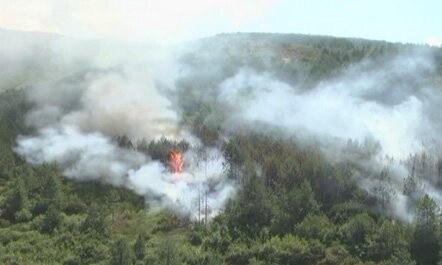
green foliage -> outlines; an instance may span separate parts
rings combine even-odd
[[[211,251],[215,253],[224,254],[228,251],[229,248],[232,243],[232,240],[225,228],[221,228],[217,227],[211,231],[205,239],[203,243],[203,248]]]
[[[418,202],[416,210],[416,225],[411,244],[411,253],[413,257],[419,265],[424,265],[435,264],[439,261],[440,241],[437,234],[439,210],[435,201],[429,196],[426,193]]]
[[[327,216],[323,215],[307,215],[302,222],[298,223],[295,227],[295,234],[307,239],[315,239],[325,243],[329,243],[334,239],[335,235],[335,225],[329,220]]]
[[[227,207],[225,213],[227,217],[227,224],[233,236],[236,238],[243,234],[248,237],[255,237],[263,227],[270,225],[270,223],[272,216],[273,207],[264,187],[263,180],[255,175],[252,175],[245,183],[243,189],[239,191],[238,197],[235,201],[231,201]]]
[[[67,214],[71,215],[76,214],[81,214],[86,212],[88,208],[85,203],[82,202],[78,197],[74,196],[70,196],[67,200],[67,202],[65,203],[63,211]]]
[[[392,265],[416,265],[416,261],[413,260],[409,251],[405,248],[399,248],[395,250],[393,255],[390,261]]]
[[[140,234],[137,239],[133,247],[133,251],[136,259],[139,260],[143,260],[146,254],[146,240],[145,238],[146,236]]]
[[[396,257],[395,255],[403,255],[406,253],[396,252],[399,250],[406,251],[408,246],[407,238],[405,236],[406,233],[401,225],[395,222],[388,219],[385,219],[378,227],[373,233],[368,236],[367,241],[364,247],[364,256],[368,259],[378,261],[387,260],[393,257],[399,258],[399,256]],[[405,259],[402,256],[401,259]]]
[[[255,252],[254,255],[257,259],[264,261],[268,264],[285,264],[289,265],[304,264],[314,264],[320,261],[324,256],[324,246],[316,241],[308,242],[295,236],[287,235],[281,238],[279,237],[273,237],[261,246],[255,246],[253,250]]]
[[[134,260],[134,255],[132,250],[129,245],[129,244],[126,239],[118,239],[113,245],[111,249],[111,256],[110,265],[132,265]]]
[[[235,244],[230,250],[227,254],[225,258],[227,264],[233,265],[238,264],[248,264],[250,259],[252,255],[251,251],[248,247],[243,244]]]
[[[154,233],[163,232],[168,232],[174,229],[178,228],[178,221],[179,221],[177,216],[173,214],[167,212],[160,215],[160,219],[158,221],[154,226],[152,230]]]
[[[22,178],[18,177],[11,186],[11,190],[7,196],[3,206],[2,216],[12,222],[28,221],[30,218],[30,214],[28,210],[29,204],[27,193],[26,189],[25,184]]]
[[[48,209],[48,211],[47,211],[41,227],[41,231],[45,233],[51,233],[59,226],[61,222],[61,218],[60,214],[58,210],[54,204],[51,204]]]
[[[350,246],[351,252],[355,254],[359,257],[365,256],[364,246],[367,242],[369,236],[374,232],[375,226],[374,220],[366,213],[362,213],[364,214],[359,214],[351,218],[345,223],[340,227],[339,232],[340,237],[342,241]]]
[[[89,209],[86,219],[83,222],[81,226],[82,231],[91,232],[95,232],[100,236],[106,236],[108,229],[107,231],[107,226],[105,222],[105,218],[104,213],[102,207],[100,207],[96,204],[93,204]]]
[[[281,188],[282,192],[278,194],[276,199],[279,206],[278,211],[276,218],[278,221],[273,225],[273,229],[276,233],[283,234],[289,233],[293,231],[293,227],[298,223],[302,221],[308,214],[313,214],[318,212],[319,208],[318,204],[314,198],[314,194],[308,182],[304,181],[299,187],[293,189],[287,190]]]
[[[105,261],[109,254],[109,248],[102,242],[96,239],[84,238],[79,240],[78,245],[75,251],[81,264],[94,264]]]
[[[200,228],[200,226],[195,226],[193,227],[192,227],[188,234],[188,240],[190,244],[194,246],[198,246],[202,244],[203,240],[204,233],[203,229]]]
[[[171,265],[180,264],[180,258],[177,251],[177,245],[171,238],[165,237],[160,244],[158,251],[158,259],[157,264],[162,265]]]
[[[317,264],[326,265],[349,265],[362,264],[359,259],[359,258],[351,255],[346,249],[343,245],[339,245],[333,244],[325,250],[325,254],[324,258]]]

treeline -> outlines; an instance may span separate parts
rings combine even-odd
[[[240,67],[249,67],[259,71],[267,72],[273,75],[278,79],[295,86],[310,87],[325,79],[337,76],[350,65],[366,60],[370,60],[381,63],[389,60],[402,53],[412,52],[433,53],[438,73],[442,73],[442,49],[421,45],[394,43],[383,41],[374,41],[370,40],[296,34],[236,33],[238,34],[221,34],[217,36],[196,41],[190,45],[189,51],[182,57],[181,62],[187,65],[190,69],[194,69],[194,77],[190,71],[189,79],[183,80],[183,85],[196,79],[201,81],[195,85],[204,84],[210,89],[211,84],[230,76],[237,72]]]

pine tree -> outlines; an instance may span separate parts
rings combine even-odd
[[[85,220],[83,221],[82,226],[82,230],[84,231],[88,230],[90,231],[94,231],[101,235],[105,235],[107,232],[107,227],[104,220],[105,216],[102,210],[98,205],[94,203],[89,209],[88,214]]]
[[[135,243],[133,249],[134,247],[134,253],[137,260],[143,260],[145,256],[145,236],[143,235],[139,235]]]
[[[228,225],[231,230],[239,230],[250,236],[256,236],[261,228],[270,224],[272,213],[272,206],[264,186],[263,179],[253,174],[246,182],[243,188],[239,193],[238,199],[227,207],[226,212],[228,220]]]
[[[437,264],[439,257],[439,252],[440,244],[437,236],[438,216],[439,209],[435,201],[429,196],[426,193],[418,202],[416,212],[416,225],[411,245],[411,251],[412,255],[419,265],[424,265]]]
[[[126,239],[118,239],[114,244],[112,247],[111,252],[111,258],[110,265],[132,265],[134,260],[132,249],[130,247]]]
[[[60,190],[60,184],[56,176],[52,175],[51,175],[48,180],[46,186],[46,193],[47,199],[49,204],[53,204],[54,206],[59,207],[61,199],[60,200],[61,195]]]
[[[25,184],[22,178],[18,177],[12,186],[11,191],[5,202],[3,211],[2,216],[7,219],[14,222],[17,221],[26,221],[22,219],[27,219],[31,218],[30,214],[28,209],[29,205]]]
[[[61,221],[61,217],[59,212],[57,208],[54,204],[51,204],[48,209],[47,211],[41,227],[41,231],[45,233],[51,233],[57,228]]]

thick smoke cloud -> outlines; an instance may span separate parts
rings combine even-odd
[[[58,78],[36,82],[27,88],[27,98],[33,105],[26,118],[26,123],[35,130],[36,134],[18,137],[15,151],[34,164],[49,162],[54,163],[62,169],[66,177],[81,181],[95,181],[128,188],[149,199],[149,204],[167,207],[180,213],[196,218],[201,214],[197,201],[204,197],[207,210],[205,214],[209,217],[215,215],[234,191],[233,187],[225,178],[222,154],[216,150],[210,150],[198,145],[199,141],[179,125],[179,118],[168,97],[173,88],[176,67],[170,54],[167,50],[156,47],[94,43],[93,52],[83,43],[69,43],[65,46],[65,38],[46,43],[56,56],[49,58],[56,61],[55,65],[65,69],[65,75]],[[115,139],[125,135],[135,143],[142,139],[148,141],[164,137],[177,140],[186,139],[192,146],[184,155],[188,161],[182,174],[171,174],[162,162],[151,160],[148,154],[139,152],[132,148],[120,146]],[[85,62],[83,66],[67,67],[74,60]],[[59,54],[64,54],[65,61],[56,59]],[[195,153],[197,147],[205,152]],[[204,171],[200,160],[205,161]]]
[[[183,173],[178,176],[170,173],[164,173],[166,171],[161,163],[157,162],[149,163],[136,170],[129,171],[129,180],[134,190],[141,194],[149,194],[152,198],[158,197],[163,204],[181,213],[192,213],[194,218],[200,217],[203,213],[209,217],[216,215],[223,206],[226,201],[233,195],[234,191],[233,185],[226,185],[223,174],[225,161],[221,153],[215,149],[203,149],[204,154],[199,154],[193,151],[187,152],[185,158],[189,166]],[[157,181],[150,181],[153,177]],[[173,185],[169,185],[172,181]],[[203,206],[206,211],[203,211]]]
[[[223,206],[225,202],[234,192],[233,185],[229,185],[224,178],[223,172],[225,162],[221,153],[215,149],[201,149],[199,153],[192,151],[186,152],[185,157],[188,165],[183,173],[177,175],[172,173],[159,161],[153,161],[139,152],[119,147],[107,136],[98,132],[84,133],[73,127],[63,127],[58,129],[52,128],[43,128],[37,136],[19,137],[16,152],[25,156],[30,163],[40,164],[48,161],[54,162],[63,169],[66,176],[73,179],[83,181],[99,181],[117,186],[127,187],[142,195],[149,196],[151,205],[156,203],[160,206],[165,206],[182,214],[196,218],[201,211],[197,206],[199,200],[208,206],[207,216],[215,216]]]
[[[43,163],[47,161],[51,161],[56,162],[58,166],[64,168],[64,174],[71,178],[81,180],[101,180],[116,185],[124,185],[126,181],[125,176],[130,169],[146,163],[146,158],[141,154],[134,151],[126,150],[115,146],[109,138],[102,134],[97,132],[89,133],[83,133],[74,127],[66,127],[56,128],[50,127],[41,130],[37,136],[24,137],[22,136],[18,138],[18,146],[15,150],[26,157],[29,162],[34,163]]]
[[[379,142],[382,148],[382,154],[404,159],[410,153],[419,151],[422,141],[441,140],[437,130],[442,121],[433,124],[432,116],[436,106],[434,99],[441,96],[431,87],[422,86],[422,73],[431,70],[431,65],[423,58],[414,59],[399,57],[375,69],[365,65],[358,65],[351,68],[338,78],[320,83],[314,89],[306,90],[301,87],[293,87],[280,81],[276,80],[266,73],[261,74],[249,68],[243,68],[237,74],[220,84],[220,98],[227,105],[235,110],[230,124],[262,122],[272,126],[277,126],[293,134],[306,137],[314,135],[320,138],[328,138],[353,139],[362,142],[366,139],[372,139]],[[415,83],[409,82],[403,78],[411,80]]]
[[[170,102],[156,90],[153,80],[149,77],[148,73],[144,74],[133,70],[124,69],[101,73],[87,73],[82,83],[74,82],[74,84],[61,84],[55,88],[51,84],[45,88],[37,89],[37,91],[30,91],[29,97],[40,106],[30,112],[27,120],[29,125],[37,128],[55,123],[74,126],[86,130],[99,131],[111,136],[126,135],[133,139],[139,139],[144,137],[153,138],[161,136],[178,136],[177,121],[177,116],[170,108]],[[47,95],[53,95],[48,100]]]
[[[361,187],[376,196],[380,193],[393,195],[388,206],[393,214],[405,220],[411,220],[413,199],[404,195],[404,180],[415,173],[411,172],[415,165],[407,165],[410,155],[425,153],[428,157],[440,157],[437,148],[442,142],[440,132],[442,120],[438,114],[442,99],[442,92],[435,87],[428,77],[435,74],[435,68],[430,53],[419,51],[410,51],[383,62],[365,61],[351,66],[343,71],[338,77],[320,82],[313,89],[305,89],[302,85],[293,86],[279,80],[267,72],[260,72],[248,67],[243,68],[231,77],[223,81],[219,86],[218,100],[224,104],[229,113],[224,125],[227,131],[234,131],[239,127],[262,131],[268,128],[279,128],[286,136],[295,136],[302,142],[314,141],[331,160],[336,162],[349,161],[356,162],[361,169],[353,174]],[[419,183],[421,196],[424,192],[434,195],[433,197],[441,207],[440,189],[426,179],[437,179],[435,171],[437,161],[428,161],[429,167],[433,169],[416,178]],[[387,172],[388,178],[384,179],[379,177],[382,171]],[[367,155],[361,156],[356,152],[364,149]],[[352,144],[356,149],[352,151]]]

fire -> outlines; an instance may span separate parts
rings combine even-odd
[[[168,159],[167,163],[169,166],[172,173],[178,173],[182,172],[183,167],[184,163],[184,160],[181,152],[176,150],[171,150],[168,155]]]

